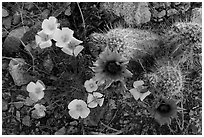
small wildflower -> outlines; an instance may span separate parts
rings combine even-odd
[[[94,66],[93,70],[95,73],[95,75],[94,80],[95,78],[97,82],[98,80],[98,84],[100,85],[103,83],[105,83],[106,86],[105,89],[109,87],[112,83],[117,81],[121,81],[121,82],[125,88],[126,86],[124,81],[125,79],[125,77],[131,77],[132,75],[132,73],[128,70],[126,69],[126,65],[127,65],[129,61],[128,61],[124,58],[118,53],[115,51],[110,51],[107,47],[104,52],[103,52],[99,55],[99,59],[94,63],[95,68]]]
[[[141,99],[139,100],[143,101],[151,92],[150,91],[144,92],[140,92],[143,90],[145,90],[145,87],[143,86],[144,82],[140,80],[141,81],[136,81],[133,83],[133,87],[135,88],[129,90],[130,92],[133,96],[135,100]]]
[[[97,82],[92,79],[88,80],[86,80],[84,84],[84,88],[85,87],[87,92],[92,92],[97,90],[98,88],[97,84],[95,83]]]
[[[40,33],[39,31],[35,37],[36,42],[37,46],[38,44],[40,48],[43,49],[51,46],[52,44],[51,40],[51,36],[47,34],[42,31],[40,31]]]
[[[32,111],[32,115],[35,115],[40,118],[45,116],[46,107],[44,105],[36,104],[35,104],[34,108],[36,109]]]
[[[88,108],[86,103],[82,100],[75,99],[71,101],[68,106],[69,111],[69,115],[73,118],[75,119],[79,119],[79,117],[84,118],[85,118],[89,115],[90,111],[90,109]]]
[[[62,48],[62,51],[69,55],[74,56],[72,55],[76,56],[82,51],[84,47],[79,45],[79,44],[83,42],[73,37],[73,35],[74,31],[68,28],[62,28],[62,30],[57,30],[54,34],[53,38],[56,42],[56,46]]]
[[[44,96],[44,91],[42,90],[45,90],[45,86],[43,82],[39,80],[35,83],[34,82],[30,82],[27,86],[27,90],[29,93],[30,98],[36,102],[39,100],[41,100]]]
[[[102,104],[103,106],[104,98],[102,98],[103,96],[104,95],[98,92],[93,92],[93,94],[90,94],[89,92],[87,99],[88,107],[90,108],[94,108],[98,106],[98,104],[101,108]]]
[[[153,116],[160,125],[169,124],[171,123],[171,118],[172,118],[176,117],[177,113],[177,108],[176,101],[172,99],[162,99],[157,102],[153,104],[153,106],[150,111]]]
[[[57,29],[58,31],[59,23],[57,23],[57,19],[55,17],[51,16],[51,17],[48,18],[50,19],[45,19],[42,23],[42,28],[44,33],[50,35],[54,34]]]

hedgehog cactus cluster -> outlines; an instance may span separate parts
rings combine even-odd
[[[154,54],[153,50],[154,52],[158,47],[159,36],[151,32],[145,30],[141,30],[132,28],[116,28],[110,30],[106,33],[101,33],[103,34],[98,33],[94,33],[91,35],[92,41],[94,44],[100,47],[104,50],[107,46],[111,51],[116,51],[122,56],[130,60],[131,59],[135,60],[140,59],[148,54],[154,55],[152,54]]]
[[[180,54],[184,54],[188,56],[191,56],[192,51],[194,48],[195,47],[199,47],[200,43],[202,43],[202,26],[199,25],[199,24],[191,22],[179,22],[174,24],[173,24],[169,31],[165,34],[164,39],[166,39],[167,47],[170,52],[170,55],[173,56],[179,56]]]
[[[199,44],[202,40],[202,36],[201,38],[202,33],[202,29],[200,24],[195,23],[191,22],[180,22],[175,24],[174,24],[172,28],[181,36],[184,37],[185,40],[187,40],[192,43],[196,43],[199,42]]]
[[[170,119],[176,116],[177,112],[177,104],[182,97],[185,86],[184,87],[186,72],[182,69],[182,65],[193,56],[193,63],[195,60],[195,56],[201,57],[201,45],[202,27],[198,24],[191,22],[179,22],[172,25],[169,30],[166,31],[164,35],[158,35],[148,30],[143,30],[135,28],[126,28],[118,27],[111,29],[106,32],[102,33],[95,33],[91,34],[91,41],[93,45],[100,48],[102,52],[98,55],[98,59],[95,63],[95,67],[93,69],[95,73],[95,77],[97,78],[100,76],[103,80],[108,81],[105,88],[108,88],[113,82],[117,81],[121,81],[126,88],[125,78],[134,76],[130,71],[126,69],[128,65],[128,61],[139,62],[145,72],[140,74],[141,78],[144,78],[140,81],[133,82],[134,89],[131,89],[131,93],[137,101],[139,97],[140,98],[144,99],[147,92],[138,92],[139,89],[146,90],[145,86],[143,86],[143,80],[149,83],[149,90],[154,97],[151,105],[150,113],[152,113],[154,118],[161,124],[170,124]],[[152,62],[152,66],[145,64],[149,61],[146,61],[149,57],[153,59]],[[125,64],[119,60],[117,60],[121,58],[127,60]],[[113,72],[117,79],[115,79],[111,76]],[[200,62],[201,58],[197,58]],[[117,73],[117,69],[120,70]],[[104,73],[108,71],[109,73]],[[138,86],[138,82],[140,83]]]
[[[182,91],[184,79],[183,80],[183,75],[180,69],[175,66],[171,65],[162,65],[162,66],[158,68],[152,73],[147,74],[147,76],[151,85],[155,88],[156,88],[155,94],[157,95],[155,96],[159,96],[167,98],[171,98],[179,95],[178,93]]]

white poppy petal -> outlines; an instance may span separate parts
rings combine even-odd
[[[40,99],[44,98],[44,92],[42,90],[41,92],[37,94],[37,95],[38,100],[42,100]]]
[[[96,98],[100,98],[104,95],[98,92],[93,92],[93,96],[98,97]]]
[[[38,116],[43,117],[45,116],[45,112],[43,111],[38,111]]]
[[[61,42],[62,41],[61,38],[62,34],[62,30],[58,29],[56,29],[53,34],[53,40],[58,41],[56,42]]]
[[[94,96],[92,94],[88,94],[87,101],[88,104],[94,100]]]
[[[42,26],[41,26],[43,30],[46,28],[49,21],[48,19],[44,19],[42,23]]]
[[[82,41],[77,39],[73,37],[72,38],[70,42],[71,43],[75,46],[79,45],[80,44],[84,42]]]
[[[86,118],[89,114],[90,113],[90,109],[86,107],[87,108],[83,108],[85,109],[80,113],[80,117],[82,118]]]
[[[143,101],[147,96],[151,94],[151,93],[152,92],[148,91],[144,93],[143,92],[140,98],[141,101]]]
[[[131,89],[129,90],[130,92],[133,96],[135,100],[138,100],[141,96],[142,93],[139,92],[135,89]]]
[[[27,86],[26,88],[28,92],[35,92],[36,84],[34,82],[30,82]]]
[[[96,105],[98,105],[96,101],[91,101],[93,102],[88,103],[88,107],[90,108],[94,108],[98,106]]]
[[[71,117],[75,119],[79,119],[80,113],[78,111],[74,110],[69,110],[69,112],[68,112]]]
[[[69,55],[73,56],[73,50],[72,50],[68,48],[64,48],[64,46],[61,50],[65,53]]]
[[[144,83],[144,81],[140,80],[139,81],[135,81],[133,84],[133,87],[136,88],[139,86],[142,86]]]
[[[76,56],[85,48],[82,46],[78,46],[76,48],[75,46],[74,52],[75,57]]]
[[[100,100],[99,98],[99,106],[101,107],[103,105],[104,99],[105,98],[101,98]]]
[[[57,41],[55,45],[58,47],[62,48],[66,46],[66,43],[58,42]]]
[[[68,109],[74,109],[78,103],[78,99],[75,99],[71,101],[68,105]]]
[[[69,27],[65,27],[63,28],[62,29],[63,33],[67,35],[70,39],[71,41],[72,36],[73,38],[74,31],[68,28]]]
[[[36,104],[35,103],[34,108],[38,110],[39,108],[40,110],[41,105],[40,104]]]
[[[46,47],[51,47],[52,45],[52,43],[49,39],[48,41],[40,43],[39,46],[41,49],[48,48]]]
[[[41,90],[45,90],[45,86],[43,82],[40,80],[39,79],[36,83],[36,86],[40,88]]]
[[[57,20],[54,16],[50,16],[49,19],[50,22],[55,23],[57,22]]]
[[[39,101],[38,100],[38,97],[35,93],[31,92],[29,94],[30,99],[31,99],[35,102]]]
[[[44,37],[46,35],[43,31],[42,29],[41,31],[37,33],[39,35],[37,36]]]
[[[37,45],[41,43],[42,41],[41,42],[41,37],[37,35],[35,35],[35,40]]]

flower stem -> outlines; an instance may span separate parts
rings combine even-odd
[[[83,126],[84,120],[81,118],[79,118],[79,121],[81,129],[83,135],[85,135],[84,124]]]
[[[79,2],[77,2],[78,7],[82,18],[83,24],[82,25],[85,30],[85,22],[82,11],[80,7]]]

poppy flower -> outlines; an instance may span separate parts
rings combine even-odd
[[[43,82],[39,80],[35,83],[34,82],[30,82],[27,86],[27,88],[26,88],[29,93],[29,97],[34,101],[37,102],[37,101],[42,99],[44,96],[44,91],[42,90],[45,90],[45,86]]]
[[[93,92],[93,94],[90,94],[89,92],[87,99],[87,103],[89,108],[94,108],[98,106],[98,104],[101,108],[102,104],[103,106],[104,98],[102,98],[103,96],[104,95],[98,92]]]
[[[92,68],[95,73],[95,77],[94,78],[98,83],[100,85],[105,83],[105,89],[109,87],[112,83],[120,80],[124,87],[126,87],[125,83],[124,81],[126,77],[131,77],[132,75],[132,73],[128,70],[126,69],[126,65],[127,65],[129,61],[122,57],[118,52],[114,51],[110,51],[110,49],[106,48],[99,56],[98,60],[94,63],[94,67]]]
[[[66,27],[67,28],[62,28],[62,30],[58,30],[54,33],[53,38],[56,42],[56,46],[62,48],[62,51],[66,53],[67,54],[72,56],[72,55],[76,56],[82,51],[84,47],[78,44],[80,44],[83,42],[73,37],[73,35],[74,31]]]
[[[35,37],[36,42],[37,46],[38,44],[40,48],[43,49],[49,47],[53,46],[52,45],[51,38],[51,36],[47,34],[42,31],[40,31],[40,33],[39,31]]]
[[[177,105],[175,100],[171,99],[162,99],[157,102],[153,104],[153,106],[150,111],[153,116],[157,122],[161,125],[168,124],[168,126],[171,122],[171,118],[172,118],[176,117],[177,113]]]
[[[35,106],[33,107],[36,109],[32,111],[32,115],[36,115],[39,119],[40,118],[45,116],[46,107],[43,105],[39,104],[35,104]]]
[[[88,80],[86,80],[84,84],[84,88],[85,87],[87,92],[92,92],[97,90],[98,88],[97,84],[95,83],[97,82],[92,79]]]
[[[75,119],[79,119],[79,117],[84,118],[85,118],[89,115],[90,111],[90,109],[88,108],[86,103],[82,100],[75,99],[69,103],[68,107],[69,111],[69,115],[73,118]]]
[[[146,89],[143,85],[144,83],[141,79],[140,81],[136,81],[133,83],[133,87],[135,88],[129,90],[130,92],[133,96],[135,100],[141,99],[139,100],[143,101],[151,92],[150,91],[146,91]],[[147,92],[142,92],[143,90]]]
[[[60,24],[58,22],[57,24],[57,19],[55,17],[51,16],[50,15],[49,19],[45,19],[42,23],[42,28],[44,33],[50,35],[54,34],[57,29],[58,31],[58,28]]]

